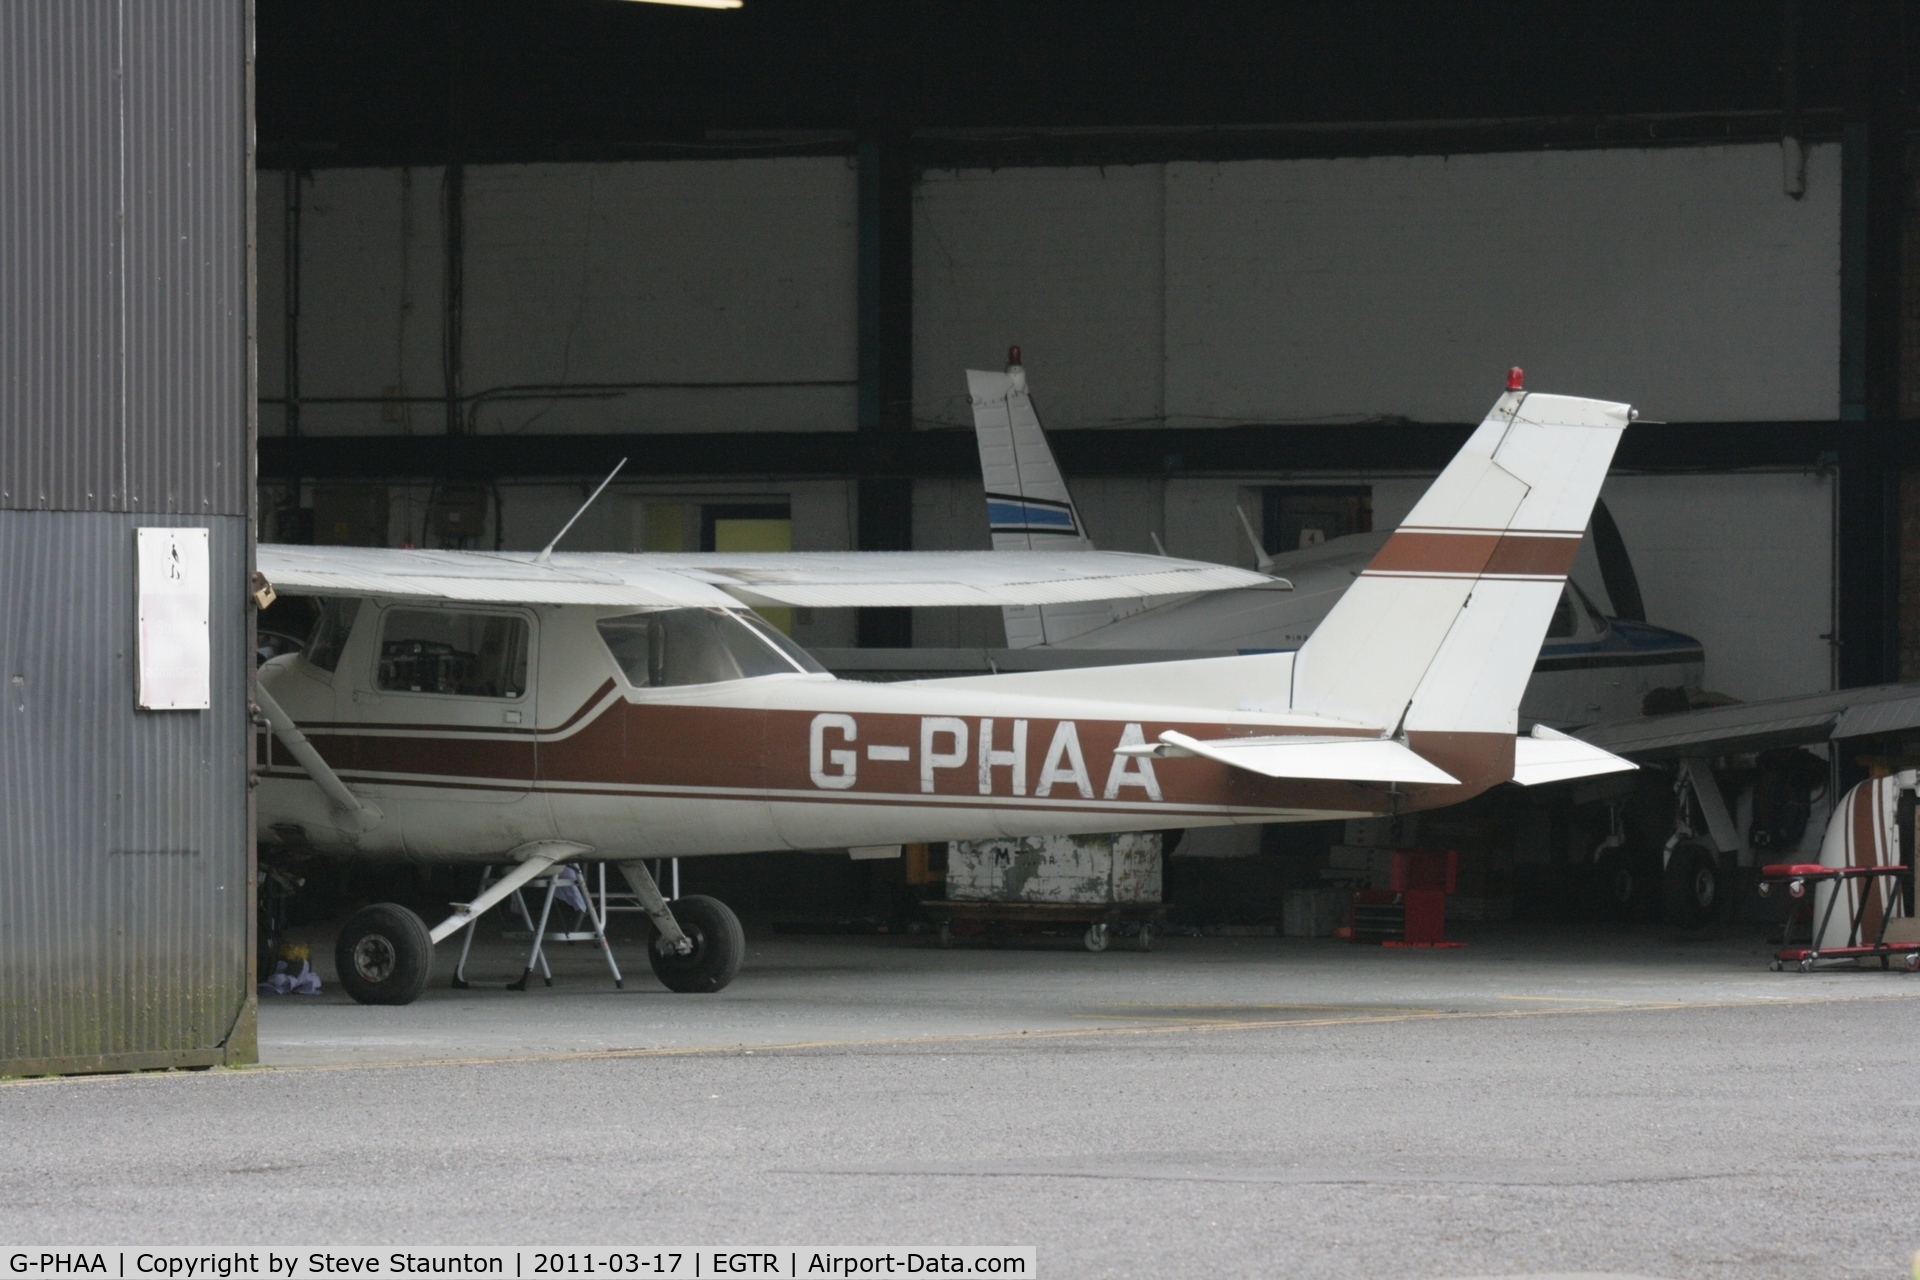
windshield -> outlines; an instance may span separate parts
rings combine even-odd
[[[703,684],[799,672],[819,673],[825,670],[789,639],[758,618],[721,609],[683,608],[600,619],[596,624],[603,641],[629,683],[636,687],[662,687]]]

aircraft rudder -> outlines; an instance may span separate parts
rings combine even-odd
[[[1294,706],[1299,709],[1351,717],[1412,733],[1513,733],[1523,691],[1630,409],[1610,402],[1515,391],[1505,394],[1304,646],[1296,669]]]

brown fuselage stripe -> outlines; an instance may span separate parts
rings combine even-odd
[[[505,734],[492,738],[338,732],[314,734],[312,741],[328,764],[345,774],[410,774],[420,781],[391,779],[395,785],[461,785],[508,791],[522,778],[527,789],[553,790],[598,786],[818,795],[822,801],[933,804],[1006,798],[1103,802],[1101,807],[1178,811],[1183,805],[1233,809],[1378,811],[1383,803],[1384,786],[1327,780],[1274,780],[1198,757],[1155,760],[1151,766],[1162,797],[1152,802],[1135,768],[1122,767],[1121,785],[1108,801],[1124,721],[1073,720],[1088,790],[1056,774],[1049,797],[1037,794],[1050,747],[1063,720],[1030,717],[1020,797],[1013,794],[1011,765],[994,765],[989,797],[979,794],[979,717],[960,717],[970,731],[965,762],[934,770],[932,792],[921,790],[922,715],[860,712],[855,741],[833,729],[822,741],[825,749],[855,752],[857,779],[849,788],[818,786],[811,775],[810,740],[816,712],[640,703],[614,699],[564,739],[537,741]],[[1462,781],[1463,786],[1412,786],[1401,793],[1422,807],[1456,802],[1513,776],[1510,734],[1410,734],[1413,748]],[[1148,721],[1140,726],[1146,741],[1171,728],[1203,738],[1311,731],[1279,727]],[[872,760],[865,749],[873,745],[908,747],[908,760]],[[1014,721],[997,720],[995,751],[1009,751]],[[276,739],[271,758],[275,766],[298,767]],[[937,750],[950,750],[951,739],[943,735]]]
[[[1369,574],[1435,574],[1475,576],[1564,577],[1570,569],[1580,543],[1579,537],[1522,533],[1460,532],[1438,533],[1402,530],[1393,534],[1366,568]]]

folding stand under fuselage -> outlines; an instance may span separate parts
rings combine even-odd
[[[569,942],[593,940],[598,943],[617,987],[623,988],[623,977],[606,936],[604,913],[595,907],[593,893],[588,890],[584,876],[575,875],[570,882],[579,885],[586,918],[593,924],[591,929],[549,934],[548,925],[554,900],[569,870],[556,867],[511,892],[512,905],[531,930],[530,948],[521,976],[513,982],[472,982],[465,977],[465,968],[480,918],[478,914],[464,926],[465,936],[452,981],[454,988],[493,987],[524,991],[537,964],[547,987],[552,985],[552,973],[544,952],[547,940]],[[538,921],[534,920],[524,900],[523,891],[526,887],[545,889]],[[495,869],[489,865],[483,873],[479,889],[483,893],[493,878]],[[603,865],[600,890],[605,893]]]

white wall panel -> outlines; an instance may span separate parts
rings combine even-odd
[[[263,397],[278,397],[284,393],[284,224],[283,207],[286,173],[278,170],[263,170],[256,173],[256,250],[257,368],[258,394]],[[263,408],[260,427],[263,434],[280,434],[267,429],[267,415]]]
[[[299,369],[302,433],[314,435],[436,433],[444,431],[444,410],[438,405],[407,404],[398,397],[443,394],[441,319],[444,262],[441,208],[442,170],[436,169],[322,169],[305,176],[300,220]],[[392,404],[305,404],[309,397],[397,397]]]
[[[923,178],[915,208],[914,415],[925,423],[971,426],[964,369],[1001,369],[1009,345],[1022,345],[1043,421],[1049,426],[1125,425],[1162,415],[1162,165],[1106,168],[1028,168],[929,172]]]
[[[1233,512],[1245,481],[1237,478],[1174,478],[1165,482],[1164,539],[1168,553],[1173,556],[1252,568],[1254,563],[1253,553]]]
[[[1426,421],[1478,421],[1510,364],[1523,365],[1534,388],[1633,401],[1652,417],[1674,420],[1832,419],[1838,405],[1838,147],[1814,148],[1804,200],[1782,195],[1778,147],[1755,146],[1168,165],[1166,180],[1166,397],[1174,425],[1403,416]]]
[[[916,479],[913,488],[913,544],[917,550],[990,550],[992,545],[987,523],[983,482],[978,477],[934,477]]]
[[[1808,472],[1677,476],[1614,476],[1603,489],[1639,576],[1649,621],[1691,634],[1703,642],[1706,653],[1705,686],[1742,699],[1759,699],[1830,689],[1832,652],[1825,635],[1832,631],[1833,480],[1829,474]]]
[[[516,384],[851,381],[856,378],[856,176],[845,158],[822,158],[473,167],[466,172],[465,379],[469,393]],[[480,415],[481,431],[699,431],[852,429],[856,424],[854,387],[648,391],[606,399],[503,402]]]
[[[1164,513],[1166,480],[1155,477],[1080,477],[1072,483],[1071,491],[1088,533],[1098,549],[1154,554],[1153,535],[1165,540]]]
[[[991,541],[987,526],[983,483],[974,477],[916,479],[913,494],[913,544],[919,550],[991,550]],[[913,639],[916,647],[999,647],[1005,644],[1005,633],[998,608],[944,608],[913,609]]]
[[[256,355],[258,394],[263,400],[281,397],[284,393],[284,232],[282,210],[285,172],[268,170],[256,173],[256,200],[258,211],[256,230]],[[260,404],[257,430],[262,437],[285,434],[285,410],[280,404]]]

